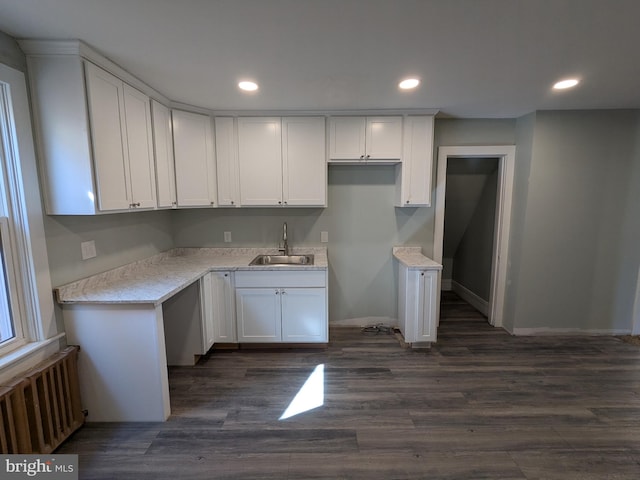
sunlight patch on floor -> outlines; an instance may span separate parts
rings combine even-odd
[[[307,379],[282,415],[278,420],[283,420],[319,407],[324,404],[324,364],[318,364]]]

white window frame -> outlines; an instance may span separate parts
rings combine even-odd
[[[50,293],[45,293],[42,288],[46,283],[38,276],[46,272],[48,278],[48,265],[43,268],[42,258],[46,259],[46,250],[41,223],[36,229],[30,228],[30,221],[40,221],[37,216],[42,218],[40,199],[34,167],[34,156],[25,79],[23,73],[0,63],[0,217],[6,218],[2,222],[2,238],[5,254],[10,303],[13,320],[15,337],[0,345],[0,369],[5,369],[22,358],[33,358],[34,354],[62,336],[51,328],[51,319],[47,318],[48,324],[46,333],[40,306],[51,304]],[[37,244],[37,269],[33,250],[34,240]],[[51,317],[52,312],[48,307],[46,316]],[[48,288],[50,292],[50,279],[46,278]]]

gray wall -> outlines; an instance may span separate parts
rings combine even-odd
[[[173,245],[170,211],[154,211],[93,216],[45,216],[45,228],[52,285],[57,286],[151,256],[157,253],[170,249]],[[97,257],[82,261],[80,242],[95,240]]]
[[[475,294],[482,299],[488,302],[490,295],[492,262],[493,254],[494,227],[498,174],[497,169],[488,175],[476,207],[453,257],[453,266],[452,279]]]
[[[621,304],[619,289],[635,289],[635,285],[622,285],[620,280],[632,276],[623,266],[632,238],[636,238],[638,219],[631,219],[629,200],[638,197],[630,182],[637,163],[637,112],[623,111],[568,111],[564,112],[539,112],[522,120],[518,126],[519,139],[516,172],[516,194],[512,227],[512,246],[510,276],[511,288],[507,289],[509,325],[516,329],[559,328],[616,331],[630,328],[628,294]]]
[[[368,317],[395,318],[397,313],[397,275],[391,252],[392,246],[405,244],[422,245],[432,251],[433,227],[433,208],[394,208],[395,182],[395,170],[393,166],[360,165],[356,166],[331,165],[328,171],[328,207],[324,209],[230,209],[184,210],[172,212],[175,246],[277,246],[281,237],[282,223],[287,221],[290,241],[293,247],[308,245],[320,245],[320,231],[327,231],[329,235],[328,249],[330,268],[329,284],[330,306],[330,321],[334,322]],[[222,243],[224,231],[231,231],[233,242],[229,244]]]

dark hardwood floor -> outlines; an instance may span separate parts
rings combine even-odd
[[[406,350],[394,335],[366,335],[353,328],[333,328],[328,349],[215,351],[192,368],[170,368],[172,415],[167,423],[133,424],[87,424],[57,451],[80,454],[80,479],[526,479],[591,480],[640,478],[640,348],[613,337],[514,337],[487,324],[485,318],[453,295],[444,293],[438,343],[427,351]],[[317,365],[324,365],[324,405],[284,420],[278,420]]]

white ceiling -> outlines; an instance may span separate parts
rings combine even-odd
[[[516,117],[540,109],[640,108],[640,0],[199,0],[0,0],[0,30],[16,38],[80,39],[174,101],[216,110],[321,110],[433,108],[453,117]],[[560,93],[550,91],[555,80],[575,75],[583,81],[578,88]],[[397,82],[408,74],[422,78],[422,85],[414,92],[398,92]],[[255,78],[261,89],[253,95],[241,94],[235,85],[242,78]]]

